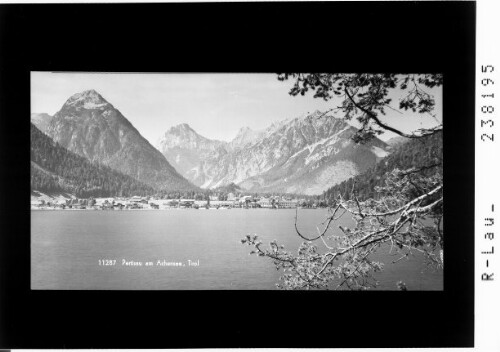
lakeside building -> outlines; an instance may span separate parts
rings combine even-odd
[[[134,196],[130,198],[129,201],[133,203],[142,203],[147,204],[148,201],[147,200],[145,197]]]
[[[187,199],[185,200],[181,200],[179,203],[179,207],[181,208],[185,207],[186,208],[190,208],[195,204],[195,200],[193,199]]]
[[[298,204],[298,201],[294,200],[281,200],[277,202],[278,209],[279,208],[296,208]]]
[[[272,208],[274,203],[272,198],[261,198],[257,203],[263,208]]]
[[[45,204],[45,202],[43,202],[40,200],[31,200],[31,207],[39,207]]]
[[[31,199],[31,209],[38,209],[50,208],[59,209],[84,209],[107,210],[138,209],[157,209],[180,208],[193,208],[197,209],[202,208],[218,209],[241,208],[265,208],[269,209],[276,208],[282,209],[295,208],[299,206],[316,208],[319,205],[310,201],[306,202],[304,198],[300,199],[283,196],[256,197],[255,195],[240,195],[238,198],[231,193],[227,200],[216,200],[212,201],[191,199],[157,199],[149,197],[142,197],[138,196],[128,197],[121,197],[95,198],[91,197],[87,199],[69,198],[56,198],[48,200],[36,199]]]
[[[164,205],[162,206],[171,207],[177,207],[179,203],[179,201],[174,199],[161,203]]]
[[[248,195],[249,196],[243,196],[239,199],[239,203],[243,205],[253,202],[253,200],[254,200],[252,196]]]

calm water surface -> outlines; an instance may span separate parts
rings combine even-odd
[[[275,270],[270,259],[247,255],[252,248],[241,244],[240,240],[248,234],[258,234],[265,244],[275,239],[289,251],[295,253],[302,240],[295,234],[294,225],[295,210],[239,209],[215,210],[170,209],[172,210],[125,211],[31,211],[31,283],[33,289],[96,289],[135,290],[246,289],[273,290],[281,273]],[[375,259],[386,263],[384,271],[376,276],[381,290],[395,290],[397,281],[403,280],[410,290],[443,290],[443,271],[426,267],[421,257],[414,257],[391,264],[397,258],[383,250]],[[326,210],[305,210],[299,210],[299,228],[306,233],[316,233],[316,227],[323,222],[327,214]],[[149,260],[155,264],[159,261],[180,262],[185,266],[144,266]],[[99,266],[99,259],[117,260],[115,266]],[[122,260],[142,262],[143,266],[122,266]],[[350,219],[344,219],[342,225],[350,225]],[[199,266],[190,266],[188,260],[199,264]]]

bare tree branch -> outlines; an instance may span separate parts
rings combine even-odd
[[[424,136],[428,136],[438,132],[442,130],[442,124],[432,129],[427,129],[428,132],[420,134],[420,135],[404,133],[384,123],[372,112],[364,108],[357,103],[349,93],[347,88],[345,88],[344,91],[347,96],[354,106],[362,111],[380,127],[387,130],[395,133],[401,136],[408,138],[420,138]]]

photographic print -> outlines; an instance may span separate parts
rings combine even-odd
[[[443,213],[443,137],[442,102],[443,74],[415,73],[131,73],[31,72],[31,290],[408,290],[412,291],[443,290],[444,244]]]

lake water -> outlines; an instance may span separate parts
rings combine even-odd
[[[228,289],[245,290],[274,290],[280,274],[274,267],[270,259],[248,254],[252,248],[239,242],[246,234],[257,234],[265,244],[275,239],[294,254],[302,241],[296,234],[294,228],[295,210],[245,209],[214,210],[172,209],[168,210],[127,211],[44,211],[36,210],[31,212],[31,289],[92,290],[224,290]],[[391,264],[397,257],[387,254],[388,250],[380,250],[376,259],[385,262],[384,271],[376,276],[379,283],[378,290],[396,290],[396,281],[403,280],[410,290],[443,290],[443,270],[426,267],[421,257],[417,256]],[[299,228],[308,233],[316,233],[316,228],[326,217],[327,211],[323,209],[311,210],[299,210]],[[149,261],[156,265],[158,261],[181,263],[185,266],[144,266]],[[122,266],[123,260],[130,262],[142,262],[142,266]],[[99,260],[116,260],[116,265],[99,265]],[[345,218],[342,225],[348,225],[352,220]]]

